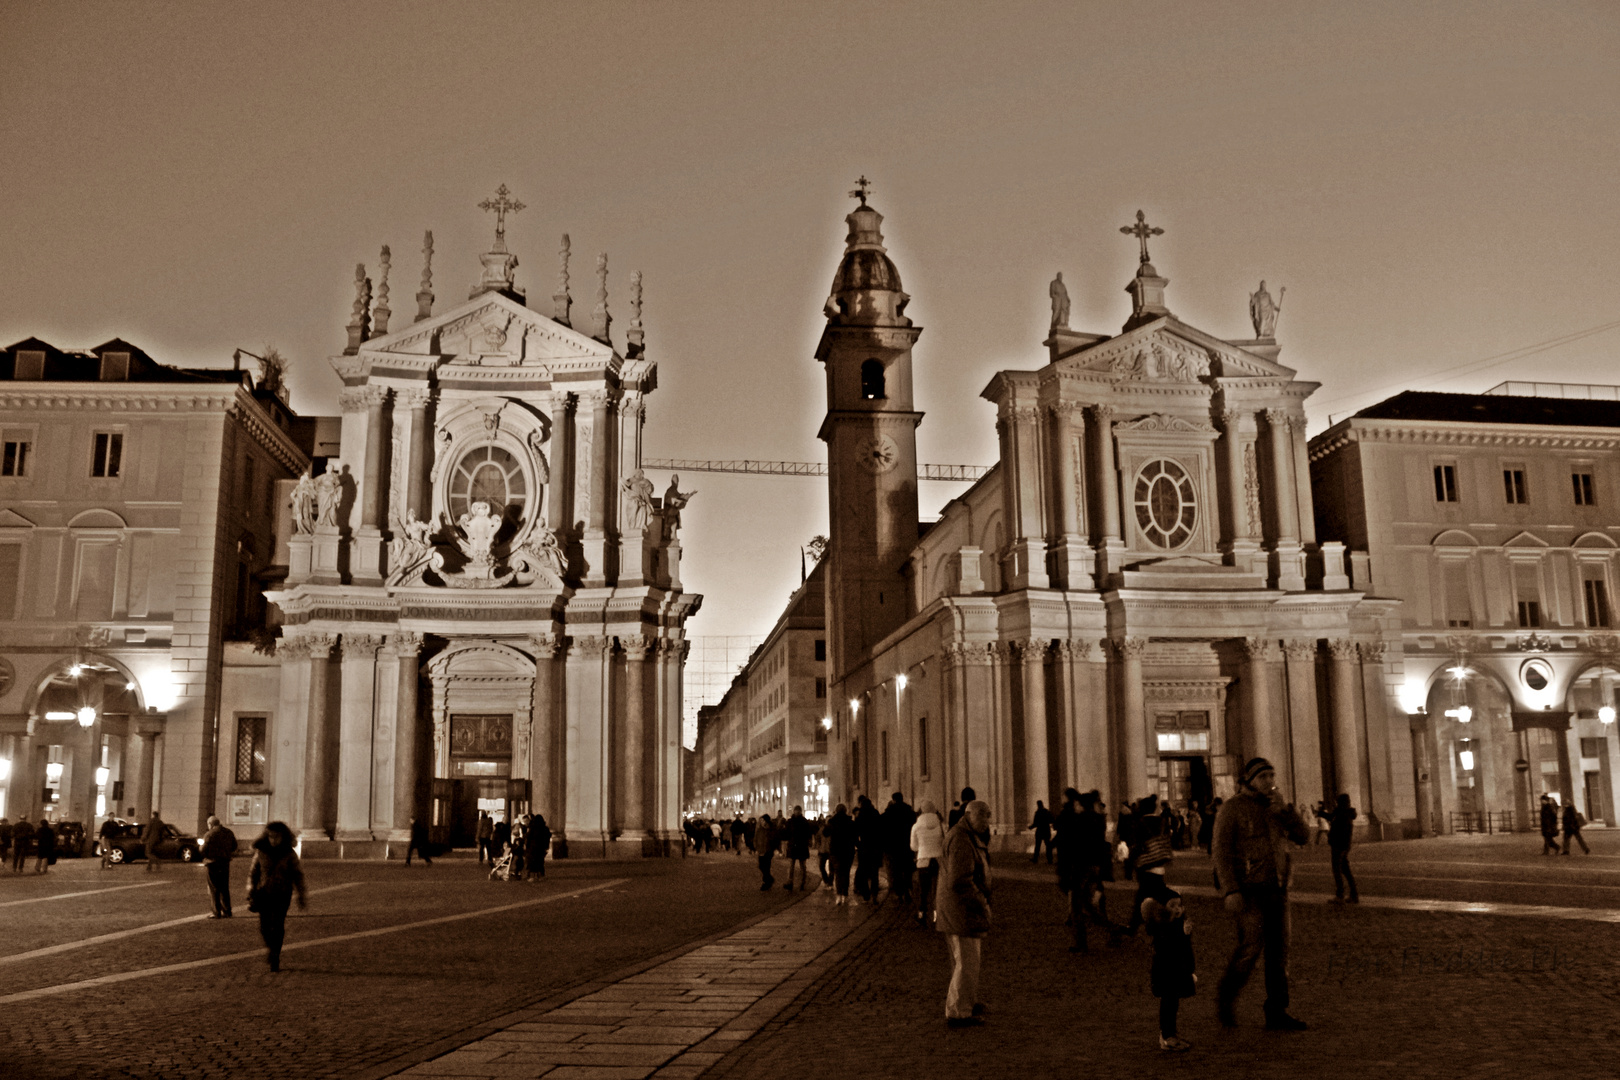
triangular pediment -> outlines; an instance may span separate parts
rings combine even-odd
[[[424,320],[366,342],[360,349],[360,362],[386,366],[391,359],[422,358],[449,358],[449,362],[480,366],[554,366],[581,364],[610,367],[618,360],[613,348],[497,292],[486,292]]]
[[[1527,531],[1522,531],[1506,541],[1503,546],[1509,548],[1519,548],[1542,549],[1550,547],[1547,542]]]
[[[1124,380],[1181,383],[1197,382],[1210,375],[1232,378],[1293,378],[1296,371],[1205,333],[1168,316],[1083,348],[1058,362],[1059,370],[1105,374]]]
[[[0,508],[0,528],[35,528],[35,523],[27,519],[9,508]]]

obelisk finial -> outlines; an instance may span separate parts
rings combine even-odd
[[[610,333],[611,317],[608,310],[608,293],[607,289],[608,259],[607,252],[599,253],[597,264],[597,274],[598,280],[597,303],[593,313],[593,337],[605,344],[611,344]]]
[[[644,350],[644,334],[642,322],[642,272],[636,271],[631,274],[631,318],[627,335],[627,356],[634,358],[640,356]]]
[[[361,344],[366,340],[369,321],[367,313],[370,301],[370,282],[366,275],[364,263],[356,265],[355,278],[356,295],[353,307],[351,322],[348,326],[348,344],[344,351],[345,356],[357,354]]]
[[[373,323],[370,337],[378,337],[386,335],[391,314],[389,303],[389,288],[388,279],[391,266],[391,254],[389,246],[383,244],[380,254],[380,277],[377,289],[377,302],[373,310]]]
[[[431,310],[435,297],[432,291],[432,271],[431,262],[433,251],[433,235],[430,230],[425,232],[423,252],[424,262],[420,289],[416,295],[418,310],[415,321],[419,322],[431,317]]]
[[[569,266],[570,252],[570,237],[565,232],[561,239],[561,247],[559,253],[559,271],[558,290],[554,295],[554,320],[564,325],[570,325],[570,310],[571,306]]]

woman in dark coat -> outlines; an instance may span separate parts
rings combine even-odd
[[[542,814],[534,813],[525,833],[526,849],[526,868],[524,876],[525,882],[536,876],[545,877],[545,860],[548,853],[552,834]]]
[[[45,873],[56,860],[57,834],[49,820],[41,820],[35,835],[35,842],[37,855],[35,873]]]
[[[848,901],[851,868],[855,858],[857,829],[854,820],[850,817],[844,804],[840,803],[836,807],[833,815],[824,825],[833,871],[835,894],[835,905],[847,905]]]
[[[248,901],[249,909],[257,914],[271,972],[279,972],[287,914],[295,893],[301,911],[306,905],[305,883],[300,860],[294,848],[291,830],[284,822],[276,821],[267,825],[263,834],[252,845],[255,855],[249,878]]]
[[[857,837],[856,893],[870,903],[875,903],[880,890],[879,871],[883,860],[884,838],[881,815],[867,797],[863,795],[860,799],[854,818]]]

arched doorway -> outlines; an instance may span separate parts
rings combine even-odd
[[[1523,802],[1515,765],[1519,749],[1511,695],[1493,673],[1465,659],[1458,659],[1441,672],[1429,688],[1426,703],[1428,737],[1420,747],[1419,790],[1423,793],[1422,775],[1426,774],[1436,832],[1447,832],[1486,827],[1486,815],[1519,814]]]
[[[137,683],[125,669],[106,658],[89,655],[59,662],[38,683],[29,706],[32,729],[14,763],[10,786],[12,804],[3,811],[13,817],[25,813],[34,819],[76,825],[59,831],[59,849],[68,850],[82,844],[107,816],[116,816],[125,796],[130,718],[142,712]]]
[[[1615,769],[1617,753],[1617,715],[1620,711],[1620,666],[1607,662],[1600,662],[1581,671],[1571,683],[1567,701],[1570,716],[1571,788],[1588,821],[1613,826],[1620,822],[1616,806]]]

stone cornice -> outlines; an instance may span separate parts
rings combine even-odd
[[[1310,460],[1320,460],[1357,441],[1413,444],[1568,450],[1620,450],[1620,429],[1543,425],[1510,425],[1456,422],[1350,419],[1313,440],[1310,449]]]

